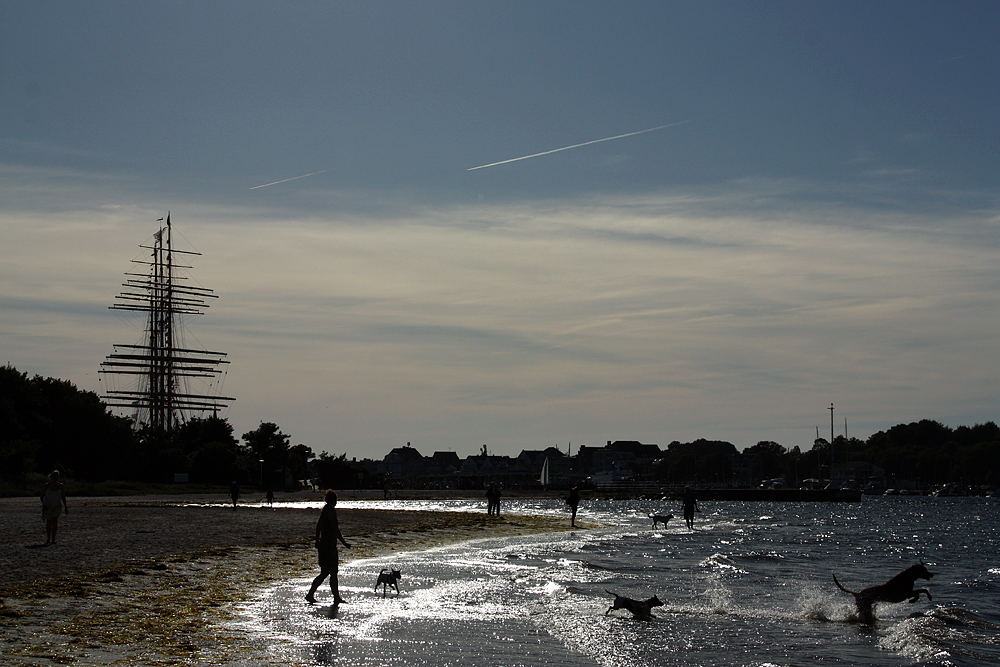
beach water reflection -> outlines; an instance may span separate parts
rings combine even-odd
[[[1000,573],[995,556],[1000,550],[1000,514],[994,500],[986,499],[877,498],[860,503],[704,503],[693,532],[676,520],[654,530],[646,514],[671,512],[669,504],[644,501],[587,503],[583,517],[605,524],[601,529],[475,541],[467,544],[345,563],[340,578],[349,603],[338,608],[304,603],[308,578],[282,582],[241,610],[239,625],[274,657],[289,663],[358,665],[438,664],[467,665],[663,665],[998,664],[1000,627]],[[881,606],[875,627],[858,626],[852,619],[852,600],[833,586],[831,573],[859,587],[883,581],[919,559],[941,574],[930,585],[935,601]],[[640,600],[656,593],[665,604],[651,621],[638,621],[622,611],[604,615],[610,604],[609,589]],[[403,570],[400,595],[375,593],[375,578],[383,566]],[[505,503],[504,512],[567,514],[557,501]],[[410,503],[416,509],[485,511],[484,504],[456,501]]]

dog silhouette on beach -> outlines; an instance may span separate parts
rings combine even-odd
[[[383,597],[385,597],[389,586],[394,587],[398,596],[399,592],[398,582],[401,578],[401,571],[392,569],[383,568],[378,576],[375,586],[376,593],[379,585],[383,585]]]

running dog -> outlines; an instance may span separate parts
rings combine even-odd
[[[653,522],[653,529],[656,528],[658,523],[662,523],[665,527],[668,521],[673,518],[672,514],[663,515],[659,515],[649,514],[648,516]]]
[[[622,596],[610,591],[605,591],[609,594],[614,596],[614,600],[612,605],[605,613],[606,617],[613,610],[624,608],[631,612],[635,618],[648,619],[652,618],[651,611],[653,607],[664,605],[655,595],[647,600],[641,601],[636,600]]]
[[[375,588],[376,593],[379,585],[383,585],[383,597],[385,597],[389,586],[391,586],[395,588],[397,595],[399,594],[398,582],[401,578],[401,571],[383,568],[378,576]]]
[[[833,579],[838,588],[854,596],[859,617],[863,623],[873,623],[873,608],[875,604],[881,602],[898,603],[908,599],[912,603],[918,601],[921,593],[926,594],[929,601],[933,599],[926,588],[914,589],[916,578],[929,579],[935,576],[921,563],[908,568],[884,584],[868,587],[858,592],[850,591],[840,584],[834,574]]]

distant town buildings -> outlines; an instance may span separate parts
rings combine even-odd
[[[798,487],[823,488],[829,483],[829,466],[819,457],[807,461],[796,449],[788,452],[775,443],[763,442],[742,452],[729,442],[698,440],[688,443],[672,442],[663,450],[658,445],[629,440],[608,441],[604,447],[579,446],[574,454],[554,446],[541,449],[523,450],[515,457],[490,454],[485,444],[477,454],[462,458],[452,451],[437,451],[428,456],[421,453],[409,443],[392,449],[382,460],[353,460],[348,464],[359,471],[358,477],[392,488],[462,490],[486,489],[492,481],[507,489],[567,489],[573,486],[595,489],[651,491],[695,485],[701,488]],[[862,460],[839,464],[833,471],[835,484],[845,483],[844,488],[863,487],[885,479],[885,471]],[[898,482],[899,488],[917,487],[904,480]]]
[[[608,441],[605,447],[582,446],[572,456],[554,446],[537,450],[524,450],[516,457],[489,454],[485,445],[480,452],[462,459],[454,452],[440,450],[426,457],[409,443],[393,449],[381,460],[356,460],[352,463],[387,481],[390,485],[411,488],[457,489],[481,489],[496,481],[507,489],[567,488],[579,484],[596,487],[617,486],[623,483],[638,483],[655,478],[657,465],[664,455],[659,446],[632,441]]]

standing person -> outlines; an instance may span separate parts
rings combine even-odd
[[[496,482],[491,482],[486,493],[486,497],[488,501],[488,515],[496,514],[499,518],[500,510],[500,502],[501,492]]]
[[[40,496],[42,502],[43,518],[46,523],[46,545],[56,543],[56,535],[58,527],[58,517],[63,510],[68,514],[68,509],[65,491],[63,485],[60,481],[60,473],[56,470],[49,474],[49,481],[42,489]]]
[[[569,496],[564,501],[570,506],[572,515],[571,518],[571,526],[575,528],[575,520],[580,500],[580,497],[578,487],[574,486],[570,492]]]
[[[327,577],[330,576],[330,584],[334,597],[334,604],[339,604],[345,602],[339,593],[338,571],[339,567],[339,555],[337,545],[338,539],[347,549],[351,545],[346,542],[339,528],[339,522],[336,510],[337,496],[333,490],[327,490],[324,497],[325,505],[316,526],[316,533],[315,538],[321,572],[313,581],[310,589],[305,598],[310,604],[315,602],[314,593]]]
[[[233,505],[234,512],[237,506],[237,502],[240,497],[240,490],[238,485],[236,481],[234,480],[231,485],[230,490],[230,495]]]
[[[266,500],[269,506],[273,505],[274,499],[274,494],[273,489],[269,487],[266,492]]]
[[[693,530],[694,514],[695,512],[700,510],[693,490],[689,486],[686,487],[682,496],[684,518],[688,528]]]

